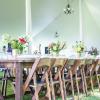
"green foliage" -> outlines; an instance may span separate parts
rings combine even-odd
[[[18,49],[19,45],[19,44],[18,40],[12,40],[11,43],[11,47],[14,49]]]
[[[64,49],[66,44],[59,41],[58,42],[52,43],[49,45],[50,50],[53,52],[59,52],[63,49]]]
[[[75,52],[80,53],[84,52],[86,47],[85,48],[84,42],[80,41],[76,41],[76,43],[73,47],[73,50],[74,48]]]

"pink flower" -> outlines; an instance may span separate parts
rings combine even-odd
[[[54,43],[49,44],[48,48],[49,47],[50,49],[53,45],[53,44]]]
[[[19,42],[22,44],[25,44],[27,41],[23,38],[19,38]]]

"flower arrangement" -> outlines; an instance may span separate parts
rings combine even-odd
[[[99,55],[99,52],[97,48],[93,47],[91,47],[91,48],[88,52],[88,54],[95,56]]]
[[[86,47],[85,48],[84,42],[80,41],[76,41],[76,43],[73,47],[73,48],[75,51],[75,52],[80,54],[84,52]]]
[[[58,54],[59,54],[59,52],[65,48],[66,45],[63,41],[63,43],[59,41],[58,42],[54,42],[49,45],[49,47],[50,51],[55,53]]]
[[[12,49],[18,49],[21,53],[25,47],[25,45],[27,42],[27,40],[26,39],[22,37],[22,38],[17,39],[13,39],[11,42],[11,45]]]
[[[21,37],[17,39],[18,38],[14,39],[8,34],[4,34],[2,37],[2,42],[8,45],[9,44],[10,44],[12,49],[17,49],[19,53],[22,53],[24,49],[28,44],[28,40],[26,35],[26,37]]]

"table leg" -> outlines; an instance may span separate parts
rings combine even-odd
[[[4,100],[3,96],[2,95],[1,90],[0,92],[0,100]]]
[[[23,72],[22,69],[23,71],[23,67],[22,63],[18,62],[15,63],[16,69],[16,81],[15,85],[16,83],[15,88],[15,100],[23,100],[23,91],[22,87],[23,83],[23,76],[22,78],[23,74],[22,76]]]

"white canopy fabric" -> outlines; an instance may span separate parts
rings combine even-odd
[[[1,34],[5,33],[14,34],[20,34],[25,33],[25,0],[0,0],[0,32]]]
[[[32,33],[37,35],[33,38],[33,42],[42,43],[47,41],[47,43],[54,40],[54,34],[56,31],[58,32],[60,36],[60,40],[66,41],[73,44],[76,40],[79,40],[79,13],[78,0],[71,0],[71,5],[74,11],[74,13],[70,15],[66,15],[63,13],[63,9],[64,9],[67,3],[67,0],[32,0]],[[1,34],[6,33],[18,35],[21,34],[25,34],[25,0],[0,0],[0,32]],[[100,36],[100,11],[99,13],[100,7],[100,0],[83,0],[82,3],[83,24],[83,26],[84,40],[88,46],[95,46],[99,48],[100,48],[99,42],[100,42],[99,38]]]

